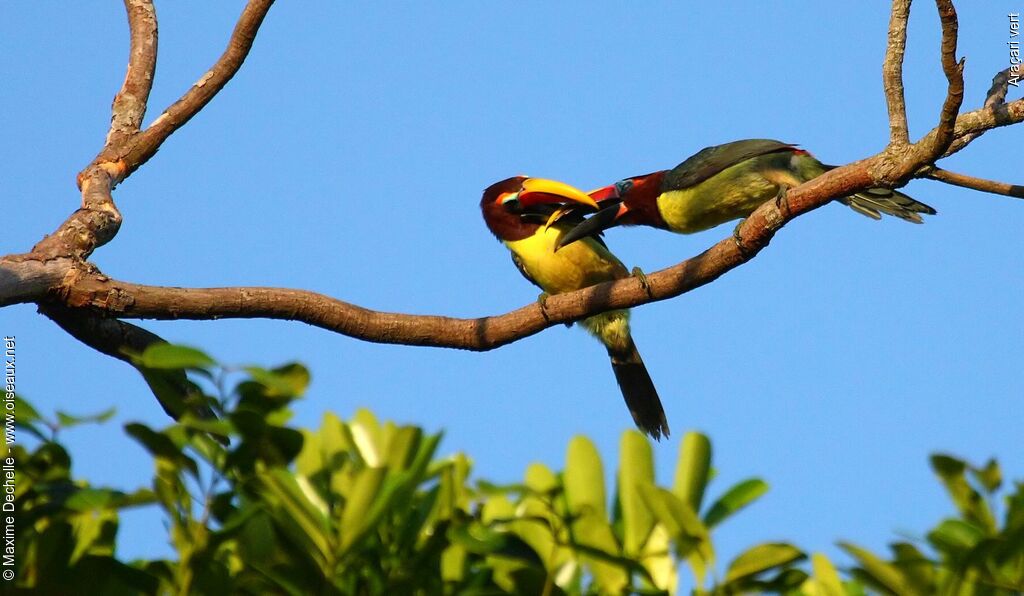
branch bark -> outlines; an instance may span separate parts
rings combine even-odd
[[[112,116],[110,129],[104,146],[109,147],[119,144],[139,131],[146,111],[155,73],[158,43],[157,20],[154,6],[151,0],[124,0],[129,23],[130,37],[129,63],[125,80],[121,89],[115,96],[112,107]]]
[[[182,97],[170,106],[144,131],[123,146],[104,151],[99,158],[121,163],[122,179],[128,176],[152,157],[167,138],[186,123],[213,99],[235,75],[247,57],[253,45],[256,35],[274,0],[250,0],[244,9],[234,29],[224,52],[210,69],[200,77]]]
[[[902,73],[906,44],[907,28],[912,0],[893,0],[888,33],[887,49],[883,65],[883,82],[889,118],[890,134],[890,146],[900,148],[909,144],[909,133]]]
[[[932,169],[926,174],[927,178],[966,188],[989,193],[1019,198],[1024,198],[1024,186],[1011,184],[974,177],[942,169],[937,167]]]

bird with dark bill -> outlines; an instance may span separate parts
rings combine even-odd
[[[630,276],[629,272],[597,235],[586,237],[556,252],[556,247],[564,234],[583,221],[581,208],[591,211],[597,208],[595,201],[585,193],[568,185],[551,180],[516,176],[496,183],[485,189],[480,204],[484,220],[489,229],[510,251],[515,265],[528,280],[541,288],[545,294],[559,294]],[[669,435],[669,429],[660,398],[631,336],[628,310],[614,310],[584,319],[581,324],[604,345],[610,358],[613,371],[634,421],[641,430],[656,439]]]
[[[600,210],[560,237],[558,249],[617,225],[645,225],[685,234],[706,230],[728,221],[747,217],[760,205],[779,196],[787,190],[819,176],[836,167],[826,165],[795,145],[767,139],[749,139],[705,148],[672,169],[629,178],[591,192],[590,196],[601,205]],[[878,220],[884,213],[915,223],[922,223],[922,214],[934,215],[934,209],[902,193],[887,188],[872,188],[837,200],[859,213]]]

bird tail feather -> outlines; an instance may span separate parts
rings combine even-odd
[[[625,350],[608,349],[613,371],[628,408],[637,426],[657,441],[663,436],[668,437],[670,433],[663,407],[653,382],[631,337]]]
[[[838,200],[858,213],[877,220],[881,218],[882,213],[914,223],[923,223],[922,214],[934,215],[938,212],[934,208],[898,191],[880,187],[875,187]],[[834,169],[838,166],[821,164],[825,171]]]
[[[882,188],[871,188],[839,200],[859,213],[877,220],[883,213],[900,218],[913,223],[923,223],[922,214],[933,215],[937,213],[935,209],[904,194],[894,190]]]

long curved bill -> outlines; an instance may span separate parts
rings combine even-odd
[[[528,178],[522,182],[522,189],[519,193],[518,199],[521,205],[528,206],[544,203],[574,203],[587,206],[594,210],[600,209],[597,202],[584,192],[572,186],[558,181],[541,178]]]
[[[583,221],[560,237],[555,247],[556,252],[560,249],[576,241],[589,236],[597,236],[603,231],[618,224],[620,219],[628,210],[624,203],[615,203],[600,210]]]

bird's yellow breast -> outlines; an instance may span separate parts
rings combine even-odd
[[[550,294],[562,293],[625,277],[629,275],[623,264],[603,246],[591,238],[586,238],[568,245],[555,252],[554,248],[559,237],[568,230],[566,226],[556,224],[546,229],[540,228],[533,236],[517,241],[504,241],[505,245],[513,252],[521,266],[534,283]]]

